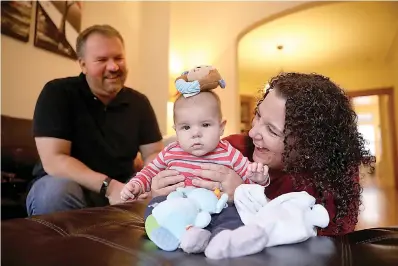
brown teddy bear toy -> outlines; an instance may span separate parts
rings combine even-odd
[[[202,65],[194,68],[189,71],[184,72],[181,76],[176,79],[175,84],[178,91],[186,97],[193,96],[197,94],[201,91],[212,90],[218,87],[225,88],[226,84],[219,73],[217,69],[212,66],[206,65]]]

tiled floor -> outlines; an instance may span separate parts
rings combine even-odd
[[[362,204],[360,207],[360,213],[359,220],[357,225],[356,230],[358,230],[375,227],[392,226],[398,226],[398,190],[392,187],[381,187],[371,180],[366,180],[363,184]]]

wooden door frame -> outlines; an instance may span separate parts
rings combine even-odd
[[[388,99],[388,111],[390,115],[391,119],[392,135],[393,133],[392,140],[392,146],[393,144],[392,154],[393,158],[392,159],[394,170],[395,187],[398,189],[398,151],[397,149],[398,145],[396,127],[395,107],[394,88],[392,87],[387,87],[383,88],[365,90],[353,91],[347,92],[347,94],[350,98],[353,97],[378,95],[385,95],[389,96]]]

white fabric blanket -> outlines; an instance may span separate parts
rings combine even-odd
[[[293,192],[282,195],[272,200],[267,199],[264,193],[264,187],[254,184],[243,184],[238,187],[235,192],[234,199],[235,204],[242,221],[246,225],[255,224],[263,228],[268,237],[267,247],[279,245],[296,243],[304,241],[313,236],[317,236],[317,231],[316,227],[324,228],[328,226],[329,222],[329,216],[327,211],[321,204],[315,204],[316,199],[306,192]]]

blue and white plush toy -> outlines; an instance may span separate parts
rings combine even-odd
[[[192,227],[204,228],[208,226],[211,220],[211,214],[220,213],[227,205],[228,198],[227,194],[220,195],[219,191],[213,191],[202,188],[188,187],[183,188],[177,188],[177,190],[169,194],[166,200],[156,205],[152,211],[152,214],[148,216],[145,222],[145,229],[150,240],[161,249],[167,251],[173,251],[179,248],[184,234]]]

